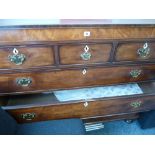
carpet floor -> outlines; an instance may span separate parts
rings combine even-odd
[[[136,120],[134,121],[130,124],[129,124],[124,121],[117,121],[102,123],[104,124],[104,128],[99,130],[96,130],[87,132],[87,135],[155,135],[155,128],[145,129],[141,129],[137,121]]]

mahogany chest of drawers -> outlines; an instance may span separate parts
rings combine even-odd
[[[132,117],[140,112],[155,109],[155,59],[155,25],[109,25],[90,23],[83,25],[66,24],[52,25],[9,26],[1,26],[0,31],[0,86],[1,104],[5,110],[9,112],[19,122],[25,122],[40,121],[52,119],[71,118],[80,118],[87,119],[101,117],[107,118],[112,117],[112,119],[119,118],[125,118]],[[52,91],[56,90],[73,89],[91,87],[110,85],[126,84],[129,83],[138,83],[139,87],[143,90],[143,94],[112,97],[85,100],[61,102],[53,95]]]

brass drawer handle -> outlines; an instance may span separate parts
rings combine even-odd
[[[13,50],[13,55],[10,55],[8,56],[9,60],[17,65],[22,65],[25,60],[26,60],[26,56],[23,54],[19,54],[19,52],[15,47]]]
[[[145,58],[149,56],[150,54],[150,49],[148,45],[148,43],[145,43],[142,48],[138,49],[137,53],[141,58]]]
[[[91,53],[89,51],[89,47],[86,45],[84,49],[84,52],[81,54],[81,58],[84,60],[89,60],[91,57]]]
[[[142,70],[135,69],[137,70],[132,70],[131,69],[130,74],[132,78],[137,78],[140,74],[141,76],[142,71]]]
[[[143,101],[135,101],[130,104],[133,108],[137,108],[141,106],[142,102]]]
[[[28,86],[32,83],[32,79],[31,78],[27,78],[23,77],[24,78],[18,78],[16,79],[16,83],[21,86],[27,87]]]
[[[21,114],[21,118],[25,120],[33,120],[36,116],[36,114],[34,113],[23,113],[25,114]]]

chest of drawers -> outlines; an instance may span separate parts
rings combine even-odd
[[[20,122],[26,122],[47,120],[51,119],[70,118],[78,117],[79,118],[85,118],[108,117],[115,118],[115,115],[123,115],[127,116],[132,114],[136,114],[143,111],[155,109],[154,85],[155,75],[155,25],[109,25],[90,23],[83,25],[68,24],[33,26],[2,26],[0,29],[0,86],[1,104],[5,110],[11,114]],[[128,83],[138,83],[144,92],[143,95],[134,95],[119,97],[102,98],[83,101],[77,101],[61,102],[56,99],[51,91],[57,90],[72,89],[110,85],[126,84]],[[51,92],[51,94],[45,94],[45,92]]]

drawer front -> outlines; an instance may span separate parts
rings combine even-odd
[[[34,27],[28,28],[22,28],[17,29],[19,28],[12,29],[14,28],[9,29],[5,28],[0,30],[0,43],[5,43],[7,44],[11,42],[18,42],[37,41],[58,41],[75,40],[104,39],[126,39],[131,38],[129,39],[138,38],[154,38],[155,36],[155,32],[154,30],[155,28],[150,26],[148,27],[136,26],[138,27],[124,26],[106,26],[94,27],[90,26],[86,27],[75,27],[71,26],[71,27],[64,28],[66,27],[52,28],[32,28]],[[90,36],[86,36],[85,37],[84,32],[90,32]]]
[[[6,69],[13,68],[18,68],[18,69],[34,67],[42,66],[53,65],[54,63],[53,51],[52,47],[10,47],[6,48],[0,48],[0,68],[8,68]]]
[[[154,80],[155,78],[155,65],[146,65],[144,66],[139,66],[117,67],[95,68],[90,68],[86,70],[65,70],[59,71],[30,73],[5,74],[0,76],[0,93],[16,93],[25,92],[25,93],[33,91],[41,91],[58,89],[77,88],[92,86],[106,85],[111,84],[117,84],[121,83],[134,82],[150,80]]]
[[[110,116],[104,116],[90,117],[86,118],[88,117],[82,119],[83,122],[87,124],[99,123],[102,122],[102,123],[105,122],[113,121],[122,120],[134,120],[139,118],[139,113],[130,113],[132,114],[128,113],[130,114],[118,114]]]
[[[128,44],[120,44],[118,47],[117,52],[116,50],[116,55],[115,57],[116,61],[145,61],[154,60],[155,58],[155,43],[132,43]]]
[[[104,116],[120,114],[127,113],[136,112],[140,112],[148,110],[155,109],[155,97],[153,96],[146,96],[148,97],[143,97],[137,98],[139,97],[125,98],[106,100],[90,101],[86,102],[67,104],[54,105],[35,107],[29,108],[13,109],[9,109],[7,110],[12,116],[16,118],[17,121],[21,123],[28,122],[40,121],[56,119],[73,118],[81,118],[97,116]]]
[[[88,45],[81,45],[77,46],[73,45],[64,46],[60,47],[60,58],[61,64],[83,64],[100,63],[104,63],[108,61],[110,57],[110,54],[112,46],[111,44],[102,44],[90,45],[86,44]]]

